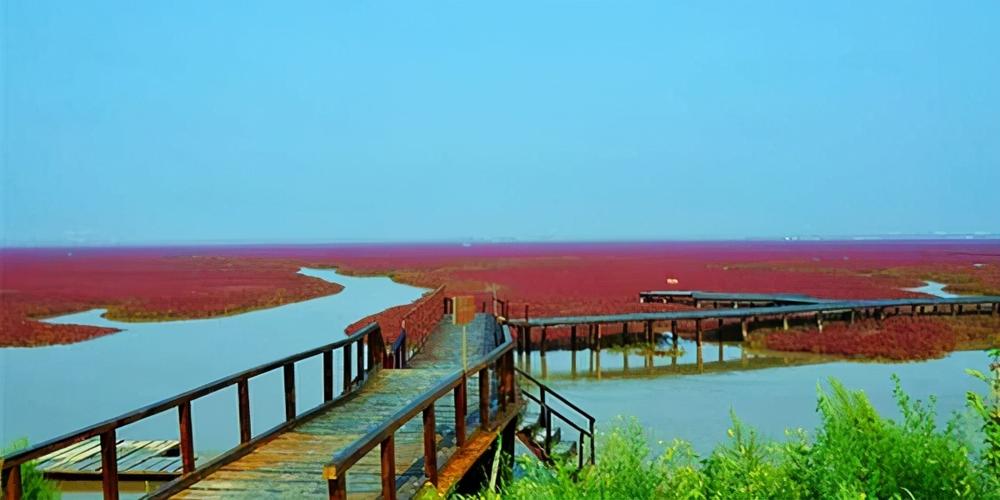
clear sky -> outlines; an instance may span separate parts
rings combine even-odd
[[[3,0],[2,238],[6,245],[195,242],[302,242],[487,238],[627,239],[1000,231],[1000,1],[676,2],[419,2],[75,1]]]

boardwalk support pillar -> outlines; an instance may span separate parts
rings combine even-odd
[[[789,330],[789,319],[787,315],[782,315],[781,318],[782,320],[783,330]]]
[[[748,334],[749,325],[748,319],[745,317],[741,319],[741,340],[746,341]]]
[[[695,319],[696,345],[700,348],[702,345],[702,336],[701,319]]]

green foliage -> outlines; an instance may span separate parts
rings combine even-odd
[[[985,382],[988,386],[988,394],[984,397],[974,392],[967,393],[967,400],[971,409],[981,418],[985,444],[981,459],[988,473],[998,490],[1000,490],[1000,349],[992,349],[990,353],[992,360],[989,376],[975,370],[967,370],[970,374]]]
[[[728,442],[719,445],[705,459],[700,459],[687,442],[674,441],[660,454],[652,458],[644,431],[635,419],[621,419],[600,437],[598,464],[577,472],[573,464],[559,464],[552,469],[532,458],[519,459],[525,475],[502,488],[500,494],[486,492],[480,498],[546,499],[565,498],[603,499],[632,498],[699,499],[818,498],[857,499],[878,498],[1000,498],[998,475],[1000,460],[1000,367],[994,361],[992,377],[976,375],[990,383],[991,393],[986,397],[969,394],[970,407],[982,418],[986,447],[978,457],[953,420],[942,428],[937,423],[934,398],[927,402],[914,401],[901,389],[899,379],[893,376],[895,398],[902,417],[899,422],[881,417],[862,391],[851,391],[832,379],[827,390],[818,387],[818,407],[822,422],[812,440],[801,430],[788,432],[784,442],[766,441],[734,416]]]
[[[24,500],[45,500],[56,499],[60,497],[60,493],[55,483],[44,478],[42,472],[36,468],[35,462],[29,462],[21,465],[21,477],[23,496]],[[15,441],[3,450],[3,455],[5,456],[27,447],[29,442],[25,439],[20,439]]]

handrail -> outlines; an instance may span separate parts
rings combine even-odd
[[[379,325],[373,322],[346,338],[229,375],[177,395],[46,441],[0,458],[0,469],[7,498],[21,498],[20,465],[66,447],[97,436],[101,436],[102,472],[105,498],[117,498],[117,480],[115,440],[115,431],[119,428],[175,408],[179,411],[182,462],[184,476],[194,471],[194,448],[191,430],[191,402],[234,385],[238,385],[240,431],[241,445],[251,442],[249,392],[248,379],[282,368],[284,370],[286,422],[296,420],[295,400],[294,367],[296,362],[322,354],[324,363],[324,403],[333,400],[333,350],[344,348],[344,394],[352,391],[356,383],[381,367],[381,358],[376,359],[376,353],[385,353]],[[364,349],[359,345],[356,360],[351,359],[351,345],[368,343],[368,368],[364,367]],[[352,365],[357,363],[357,377],[352,377]]]
[[[549,407],[547,410],[558,416],[566,423],[572,427],[576,430],[588,434],[589,430],[582,427],[571,420],[565,415],[553,408]],[[531,394],[527,392],[522,392],[522,396],[524,396],[541,405],[543,402],[540,398]]]
[[[419,398],[397,412],[347,447],[335,454],[329,463],[324,466],[324,479],[338,478],[338,474],[342,474],[376,446],[401,427],[414,416],[436,402],[441,397],[449,392],[461,383],[465,375],[464,370],[457,370],[433,388],[422,394]]]
[[[383,498],[390,500],[396,498],[395,481],[394,433],[419,413],[423,412],[424,436],[424,469],[429,481],[436,486],[438,480],[437,469],[436,429],[434,404],[450,392],[454,392],[456,439],[458,447],[465,445],[466,393],[467,380],[473,375],[478,375],[479,387],[480,430],[490,429],[490,410],[492,399],[490,395],[490,367],[499,378],[498,404],[503,408],[517,400],[514,391],[514,367],[513,352],[515,346],[508,327],[502,325],[503,341],[472,366],[457,370],[350,445],[336,453],[324,467],[323,477],[327,480],[330,498],[346,499],[346,476],[350,468],[377,446],[381,446],[382,488]]]
[[[579,413],[589,421],[593,422],[597,419],[584,410],[570,401],[560,394],[554,391],[546,385],[536,379],[526,372],[519,368],[515,367],[515,371],[521,376],[527,379],[537,386],[544,389],[549,393],[556,397],[558,400]]]
[[[541,414],[540,415],[545,432],[544,448],[547,460],[551,458],[552,423],[551,418],[553,414],[558,418],[578,431],[579,435],[580,450],[578,452],[578,468],[583,468],[583,445],[584,437],[589,438],[589,463],[594,464],[596,459],[595,446],[595,426],[596,420],[593,416],[523,370],[516,367],[514,369],[517,374],[525,378],[539,388],[539,395],[535,396],[522,387],[521,394],[539,405]],[[587,428],[577,424],[568,416],[552,407],[545,396],[549,394],[587,420]]]

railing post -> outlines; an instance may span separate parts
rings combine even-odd
[[[379,330],[375,330],[375,331],[365,336],[367,346],[368,370],[373,370],[376,366],[377,361],[380,365],[382,362],[380,355],[376,360],[376,355],[375,342],[373,342],[373,335]]]
[[[333,398],[333,350],[328,350],[323,352],[323,402],[330,402]]]
[[[105,500],[115,500],[119,499],[118,483],[117,460],[117,452],[116,448],[117,444],[115,428],[105,432],[100,435],[101,458],[102,474],[102,485],[103,495]],[[185,461],[185,473],[187,473],[187,464]],[[182,446],[183,444],[183,433],[182,435]],[[192,461],[192,470],[193,468],[193,458]]]
[[[541,410],[540,414],[545,431],[545,440],[544,447],[547,456],[551,457],[551,451],[550,447],[551,439],[551,415],[547,408],[545,393],[547,392],[543,386],[539,386],[540,400],[540,404]]]
[[[489,368],[485,367],[480,370],[478,377],[479,390],[479,394],[480,425],[482,429],[488,429],[490,422],[490,399]]]
[[[424,457],[425,472],[431,484],[437,487],[438,481],[437,456],[436,441],[436,432],[435,409],[433,400],[428,407],[423,410]]]
[[[242,379],[237,382],[238,402],[238,411],[240,439],[241,445],[250,441],[252,437],[249,398],[248,379]]]
[[[406,332],[403,332],[403,342],[399,344],[399,358],[400,356],[399,365],[400,368],[406,368],[406,357],[407,353],[406,348]]]
[[[328,479],[328,498],[331,500],[347,500],[346,483],[346,473],[341,472],[336,478]]]
[[[464,446],[466,439],[466,426],[467,400],[466,396],[467,380],[464,373],[459,384],[455,387],[454,392],[455,420],[456,444],[460,447]]]
[[[590,462],[593,466],[596,460],[595,455],[595,423],[593,419],[588,420],[589,424],[589,429],[590,437],[589,435],[590,458]]]
[[[285,411],[285,417],[286,421],[291,421],[295,419],[296,415],[295,372],[293,362],[283,365]]]
[[[381,470],[382,496],[384,500],[396,500],[395,475],[394,435],[390,435],[380,444]]]
[[[503,366],[502,380],[504,389],[502,405],[505,411],[510,404],[513,404],[516,399],[514,391],[514,355],[513,350],[506,352],[503,358],[504,361]]]
[[[367,336],[359,338],[357,343],[356,364],[357,375],[359,380],[363,380],[365,376],[365,369],[364,365],[365,359],[365,345],[367,340]],[[368,349],[371,350],[371,346],[367,345]]]
[[[180,449],[180,453],[182,460],[182,470],[185,475],[193,471],[195,466],[191,406],[190,401],[179,404],[178,409]]]
[[[352,343],[346,343],[343,347],[343,392],[346,393],[350,392],[352,375],[352,364],[351,359]]]
[[[21,470],[21,465],[15,465],[3,470],[3,475],[2,480],[0,480],[4,489],[4,500],[21,500],[23,493],[22,489]]]

